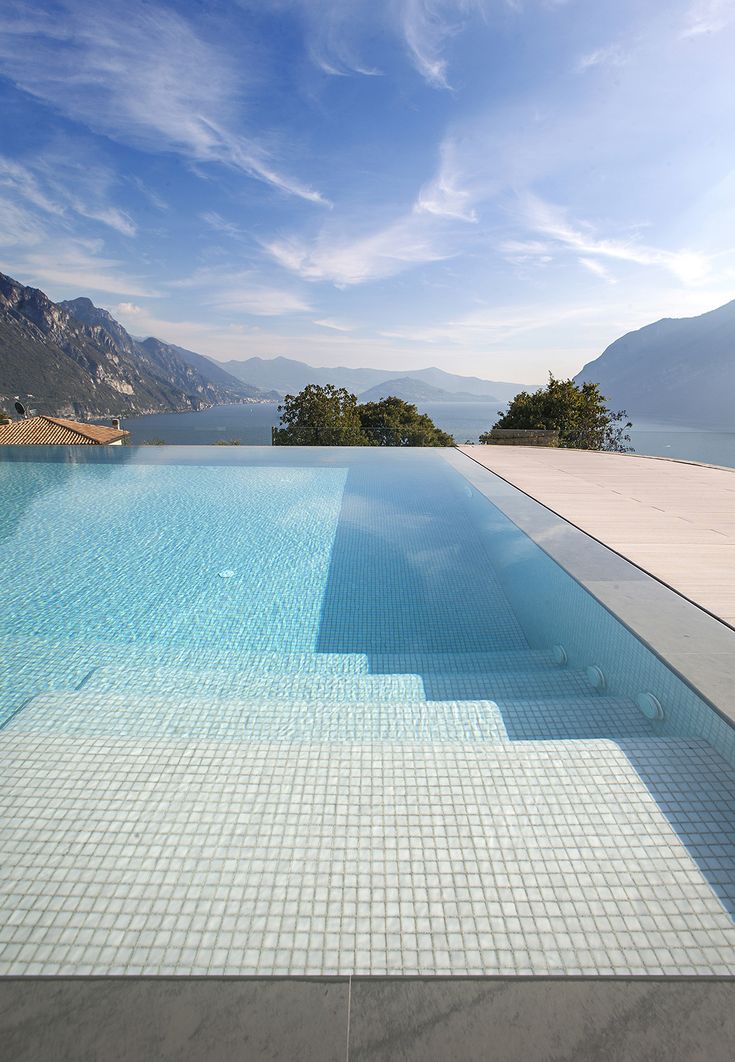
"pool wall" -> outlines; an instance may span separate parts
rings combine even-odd
[[[662,736],[701,737],[711,743],[729,763],[735,765],[735,729],[615,616],[541,548],[484,494],[474,489],[472,502],[482,510],[482,521],[493,542],[493,554],[497,576],[531,648],[546,649],[562,644],[567,654],[567,666],[575,668],[600,667],[606,679],[605,692],[635,699],[639,693],[651,692],[663,706],[664,719],[653,723],[654,731]],[[630,566],[630,578],[641,583],[650,578]]]

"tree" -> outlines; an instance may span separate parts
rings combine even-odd
[[[556,380],[550,372],[547,387],[532,393],[522,392],[515,396],[507,410],[493,426],[499,429],[542,429],[559,431],[559,446],[585,449],[630,452],[628,429],[632,426],[624,410],[615,412],[608,409],[598,384],[586,382],[577,386],[573,380]],[[490,432],[480,436],[480,443],[491,441]]]
[[[310,384],[297,395],[286,395],[283,404],[278,406],[282,427],[273,430],[273,445],[313,445],[346,446],[367,445],[368,441],[363,434],[357,407],[357,397],[344,388],[337,388],[330,384],[322,386]]]
[[[390,396],[377,402],[370,402],[358,405],[357,409],[363,431],[372,445],[387,446],[451,446],[455,443],[453,437],[437,427],[428,415],[419,413],[416,406],[394,396]]]
[[[378,401],[358,405],[356,396],[345,389],[327,385],[323,386],[309,385],[296,396],[287,395],[278,410],[282,427],[273,429],[273,445],[414,446],[451,446],[454,442],[452,436],[438,429],[429,416],[418,412],[417,407],[393,396]]]

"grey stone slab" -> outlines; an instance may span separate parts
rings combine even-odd
[[[352,982],[349,1062],[731,1062],[735,1040],[735,982],[707,980],[531,980],[443,979],[386,981],[356,979]]]
[[[205,1062],[344,1062],[346,1052],[348,980],[225,979],[55,978],[0,979],[0,1059],[7,1062]]]

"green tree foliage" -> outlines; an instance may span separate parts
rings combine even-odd
[[[356,396],[344,388],[337,388],[332,385],[321,386],[309,384],[298,395],[286,395],[283,404],[278,406],[282,427],[273,430],[273,445],[360,446],[369,444],[363,433],[359,416]]]
[[[390,396],[377,402],[370,402],[358,405],[357,409],[363,431],[371,445],[388,446],[451,446],[455,443],[453,437],[437,427],[428,415],[419,413],[416,406],[394,396]]]
[[[273,430],[273,445],[412,446],[451,446],[454,441],[452,437],[436,427],[430,417],[419,413],[416,406],[395,397],[358,405],[356,396],[345,389],[332,386],[309,385],[297,395],[287,395],[278,409],[282,427]]]
[[[550,372],[548,386],[532,393],[522,392],[515,396],[508,409],[493,426],[499,429],[534,429],[559,430],[559,446],[572,448],[626,452],[632,451],[627,430],[632,426],[624,410],[615,412],[608,409],[597,384],[591,383],[575,384],[573,380],[556,380]],[[480,442],[491,442],[490,433],[480,436]]]

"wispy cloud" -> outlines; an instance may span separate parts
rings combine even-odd
[[[314,309],[312,303],[298,292],[267,285],[252,271],[239,271],[235,268],[223,266],[216,268],[203,268],[184,278],[169,282],[168,287],[172,290],[182,290],[198,291],[197,302],[203,306],[228,316],[247,315],[274,317],[293,314],[312,313]]]
[[[580,264],[592,274],[612,284],[617,283],[617,281],[608,268],[601,262],[595,259],[580,257],[578,260]]]
[[[328,280],[342,288],[393,276],[409,268],[451,258],[461,249],[462,239],[458,234],[467,231],[467,225],[478,220],[473,204],[490,194],[490,186],[481,182],[473,186],[466,176],[454,141],[448,137],[440,148],[440,166],[435,176],[421,187],[411,207],[404,213],[373,231],[348,237],[328,226],[311,240],[298,237],[280,237],[262,242],[264,249],[280,266],[310,281]]]
[[[276,288],[270,288],[259,285],[250,286],[243,284],[242,288],[235,285],[214,295],[207,304],[220,311],[226,311],[231,314],[246,314],[267,317],[278,317],[287,315],[313,312],[313,305],[299,294]]]
[[[348,333],[354,331],[356,326],[348,322],[339,319],[329,318],[322,319],[313,321],[314,324],[320,327],[343,333]]]
[[[275,9],[289,9],[296,12],[302,20],[306,47],[313,63],[324,73],[331,76],[346,76],[352,74],[367,76],[380,76],[382,70],[362,54],[365,38],[374,37],[376,29],[380,31],[386,23],[386,0],[320,0],[318,5],[309,0],[239,0],[241,6],[259,9],[265,4]]]
[[[619,67],[625,65],[628,61],[628,55],[621,45],[614,43],[593,50],[582,56],[577,62],[577,70],[583,72],[594,67]]]
[[[148,150],[176,152],[195,162],[225,164],[291,195],[317,203],[326,202],[317,190],[281,172],[261,143],[237,130],[238,119],[243,107],[243,57],[237,57],[199,36],[189,21],[171,9],[139,0],[105,6],[83,0],[60,0],[57,11],[43,11],[24,0],[20,0],[0,16],[0,70],[25,91],[95,131]]]
[[[462,29],[467,19],[472,15],[481,14],[486,4],[481,0],[404,0],[400,7],[399,16],[405,42],[414,64],[426,81],[438,88],[450,89],[448,65],[443,53],[446,42]],[[505,5],[512,9],[518,9],[518,5],[510,0]]]
[[[599,258],[610,259],[647,266],[663,267],[685,283],[694,283],[704,278],[709,270],[709,263],[705,256],[691,250],[671,251],[647,245],[634,238],[620,240],[599,236],[590,224],[569,221],[564,211],[532,194],[522,196],[521,218],[529,229],[544,236],[558,247],[568,248],[583,258],[595,260]]]
[[[466,314],[455,317],[437,325],[408,327],[382,332],[385,337],[420,343],[438,344],[474,348],[505,343],[522,334],[547,329],[552,325],[595,316],[597,307],[584,306],[551,308],[543,305],[506,306],[484,307]]]
[[[238,237],[242,235],[242,231],[235,223],[228,221],[215,211],[205,211],[198,216],[212,229],[215,231],[231,237]]]
[[[42,189],[36,176],[29,168],[16,160],[0,156],[0,187],[17,199],[23,200],[35,207],[48,214],[64,215],[64,207],[56,202]]]
[[[447,64],[442,55],[442,49],[448,30],[447,24],[440,10],[448,5],[427,3],[423,0],[406,0],[402,6],[402,10],[400,15],[405,42],[416,68],[429,83],[440,88],[448,88]]]
[[[102,193],[105,182],[98,171],[79,172],[76,183],[65,184],[67,175],[63,171],[46,173],[47,159],[42,156],[36,160],[34,169],[20,162],[0,157],[0,243],[5,259],[4,267],[26,281],[39,285],[63,285],[64,294],[72,293],[72,289],[128,295],[146,296],[154,293],[143,280],[127,272],[121,258],[107,254],[102,239],[79,236],[77,222],[79,217],[92,219],[127,236],[135,231],[134,223],[120,210],[106,202]]]
[[[146,297],[156,296],[157,292],[140,279],[130,275],[124,271],[124,263],[117,259],[106,256],[100,242],[68,239],[46,243],[11,258],[14,274],[43,288],[47,285],[61,290],[65,295],[82,293],[86,295],[99,292],[123,296]]]
[[[697,0],[690,8],[686,16],[685,25],[681,33],[682,38],[693,37],[720,32],[735,21],[735,2],[731,0]]]
[[[164,212],[169,209],[169,205],[160,194],[140,179],[140,177],[133,175],[126,178],[147,201],[151,205],[159,211]]]
[[[367,53],[378,36],[398,37],[412,64],[426,82],[439,89],[450,89],[447,58],[443,55],[447,42],[464,29],[472,16],[481,16],[489,0],[321,0],[318,4],[311,0],[265,0],[273,8],[298,9],[305,23],[309,51],[314,62],[322,71],[330,75],[360,74],[370,76],[382,74],[380,64],[374,64]],[[262,6],[263,0],[240,0],[241,5],[247,7]],[[510,0],[505,0],[505,5],[512,9],[518,6]]]
[[[470,189],[466,175],[460,163],[460,154],[455,141],[448,137],[442,144],[440,150],[441,162],[439,170],[435,177],[422,188],[417,198],[414,210],[419,213],[424,212],[437,216],[475,222],[478,218],[473,204],[477,198],[477,192]]]
[[[43,153],[37,153],[29,162],[0,156],[0,188],[6,189],[6,193],[47,215],[68,219],[72,213],[98,222],[125,236],[134,236],[138,228],[130,216],[110,201],[110,188],[114,181],[112,173],[103,167],[76,157],[76,145],[66,145],[65,150],[55,147]]]
[[[43,242],[46,234],[46,228],[36,214],[31,212],[22,204],[9,197],[0,194],[0,247],[7,249],[15,248],[22,249],[33,247]]]
[[[325,233],[311,243],[296,239],[277,239],[264,244],[265,249],[279,265],[307,280],[329,280],[341,288],[395,275],[408,267],[438,261],[450,257],[452,252],[441,246],[436,233],[427,225],[418,212],[413,211],[378,231],[351,240],[333,239]]]

